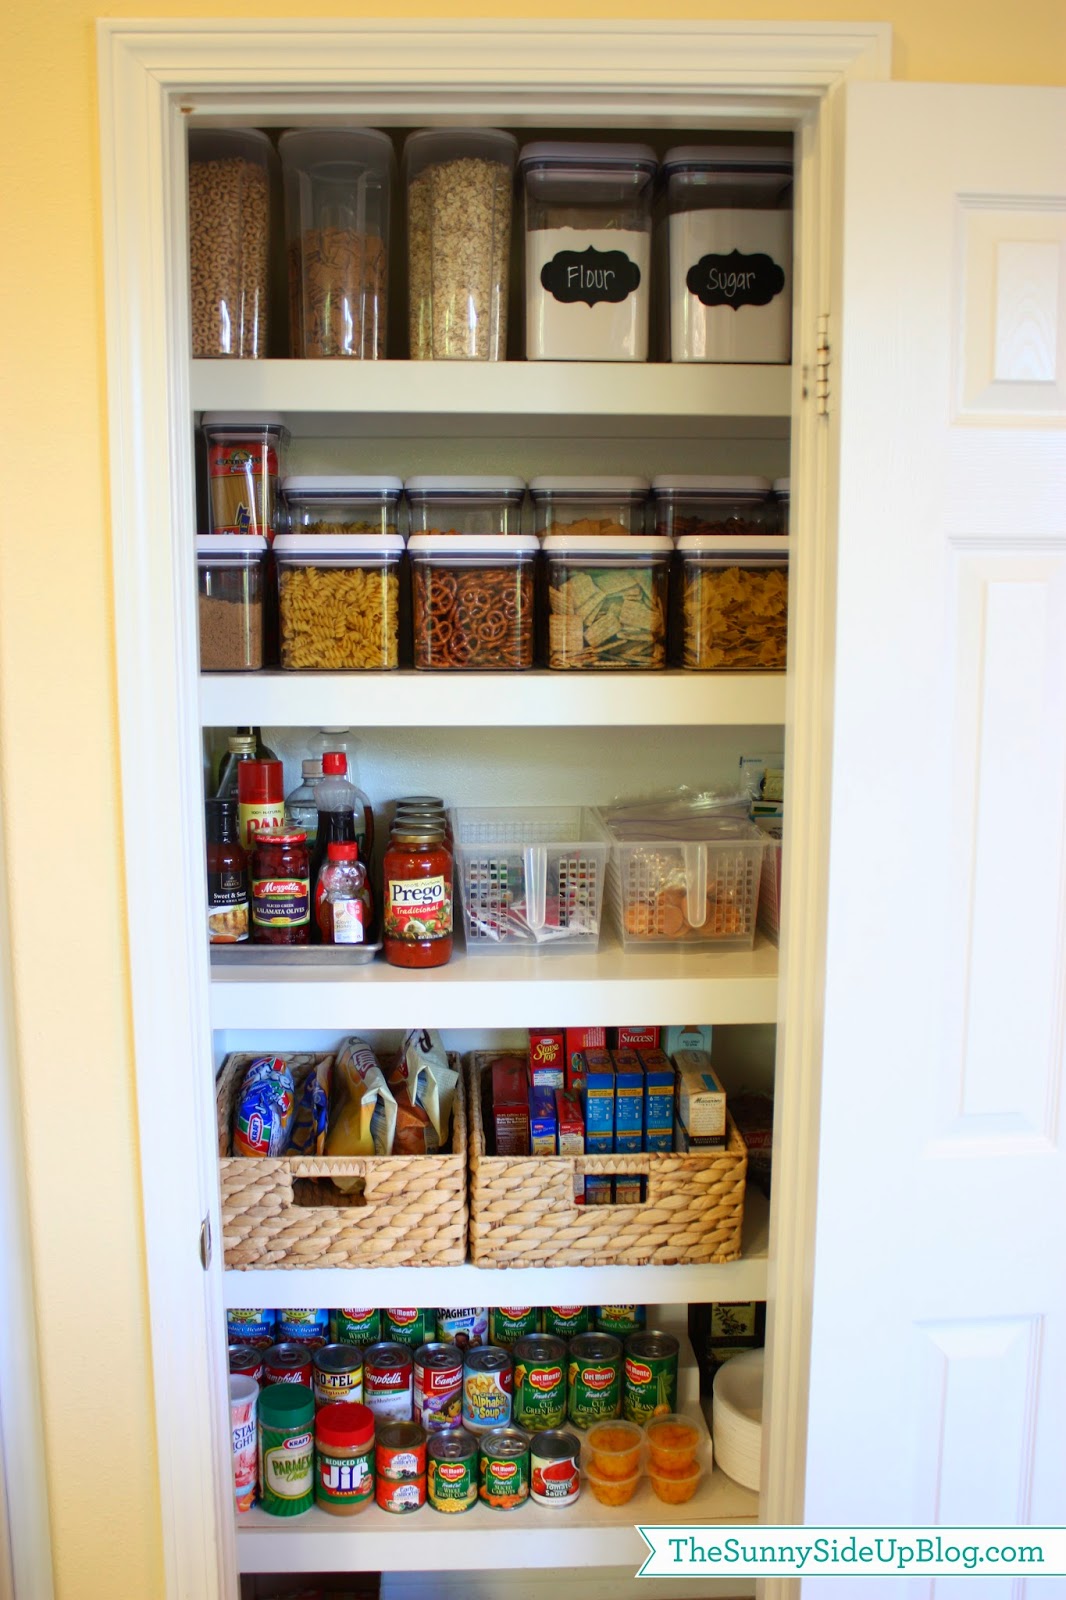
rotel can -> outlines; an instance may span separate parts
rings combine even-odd
[[[462,1409],[463,1375],[463,1353],[454,1346],[439,1342],[425,1343],[415,1352],[413,1371],[413,1417],[429,1434],[452,1427],[460,1421]]]
[[[618,1417],[621,1411],[621,1374],[623,1347],[619,1340],[607,1334],[587,1333],[572,1339],[569,1348],[568,1417],[573,1425],[584,1430],[599,1420]]]
[[[530,1468],[529,1437],[523,1430],[512,1427],[501,1427],[479,1436],[479,1498],[487,1505],[496,1510],[513,1510],[528,1501]]]
[[[499,1307],[489,1309],[489,1344],[501,1348],[512,1348],[518,1339],[540,1331],[541,1310],[536,1307]]]
[[[596,1308],[596,1331],[610,1334],[623,1340],[633,1333],[642,1330],[646,1324],[646,1307],[642,1305],[630,1305],[628,1306],[603,1306]]]
[[[415,1511],[425,1504],[427,1484],[427,1453],[426,1436],[421,1426],[413,1421],[378,1421],[376,1428],[375,1471],[375,1497],[379,1508],[392,1513],[403,1514]]]
[[[361,1402],[363,1386],[363,1358],[361,1347],[331,1343],[315,1351],[313,1357],[313,1386],[317,1405],[323,1405],[339,1402]]]
[[[392,1421],[411,1421],[413,1404],[413,1354],[409,1347],[395,1342],[380,1342],[364,1349],[364,1402],[374,1413],[376,1418]]]
[[[229,1348],[229,1369],[231,1376],[249,1377],[262,1386],[264,1375],[264,1353],[258,1346],[231,1344]]]
[[[478,1444],[476,1438],[460,1427],[452,1427],[430,1436],[427,1446],[427,1501],[434,1510],[444,1513],[457,1513],[469,1510],[478,1500]]]
[[[580,1490],[580,1443],[576,1436],[568,1431],[551,1430],[534,1434],[531,1443],[531,1498],[537,1503],[555,1506],[567,1505],[577,1500]]]
[[[567,1391],[567,1349],[563,1340],[550,1334],[525,1336],[512,1349],[515,1363],[513,1415],[517,1425],[531,1432],[558,1428],[565,1418]]]
[[[263,1387],[284,1383],[312,1387],[312,1351],[308,1346],[292,1342],[282,1342],[273,1346],[265,1353],[264,1360]]]
[[[324,1345],[329,1342],[329,1324],[330,1318],[328,1309],[313,1309],[298,1308],[278,1310],[277,1342],[297,1342],[313,1347]]]
[[[679,1340],[671,1334],[650,1330],[631,1334],[625,1341],[623,1388],[623,1414],[626,1419],[643,1427],[653,1414],[675,1413],[677,1409],[677,1380],[679,1349]]]
[[[489,1346],[467,1351],[464,1358],[462,1411],[462,1426],[472,1433],[480,1433],[510,1424],[512,1415],[513,1375],[512,1359],[509,1351]]]
[[[265,1349],[277,1342],[277,1311],[272,1309],[232,1309],[227,1312],[228,1343],[255,1346]]]
[[[542,1322],[544,1332],[560,1338],[569,1339],[577,1335],[588,1333],[590,1329],[590,1308],[581,1306],[551,1306],[543,1308]]]
[[[365,1346],[381,1341],[381,1319],[379,1310],[368,1308],[336,1309],[330,1312],[329,1330],[331,1343],[350,1344]]]
[[[437,1309],[399,1308],[387,1308],[381,1312],[382,1325],[381,1336],[384,1341],[392,1341],[405,1344],[414,1349],[424,1344],[435,1341],[437,1336]]]

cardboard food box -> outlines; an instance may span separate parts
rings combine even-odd
[[[726,1131],[726,1095],[724,1089],[712,1070],[710,1056],[706,1051],[678,1051],[673,1058],[677,1070],[677,1117],[693,1138],[700,1140],[705,1137],[724,1138]]]
[[[583,1082],[582,1092],[585,1120],[586,1151],[590,1153],[611,1153],[614,1148],[615,1077],[610,1055],[605,1049],[588,1049],[580,1057]],[[586,1184],[586,1199],[588,1195],[588,1184]]]
[[[585,1179],[585,1204],[589,1206],[594,1205],[610,1205],[612,1201],[612,1178],[604,1175],[588,1175]]]
[[[679,1050],[697,1049],[711,1052],[712,1030],[711,1026],[699,1026],[683,1025],[665,1028],[660,1039],[661,1048],[673,1058]]]
[[[525,1063],[516,1057],[502,1057],[493,1062],[491,1072],[492,1106],[497,1155],[528,1155],[530,1151],[528,1089]]]
[[[637,1205],[641,1203],[642,1197],[642,1178],[638,1175],[617,1175],[613,1181],[613,1203],[617,1205]]]
[[[594,1028],[566,1028],[565,1033],[565,1086],[569,1089],[581,1089],[583,1081],[584,1063],[583,1059],[586,1049],[603,1049],[606,1045],[606,1029],[602,1027]]]
[[[619,1152],[634,1153],[641,1151],[643,1139],[645,1081],[643,1071],[637,1052],[627,1049],[619,1049],[610,1053],[615,1075],[615,1134],[614,1149]]]
[[[555,1156],[557,1145],[557,1126],[554,1093],[553,1089],[533,1087],[529,1092],[530,1154]]]
[[[660,1027],[619,1027],[613,1031],[613,1048],[625,1048],[638,1050],[659,1048],[661,1031]]]
[[[644,1111],[643,1148],[647,1151],[672,1152],[674,1144],[673,1132],[674,1126],[676,1073],[671,1061],[661,1049],[650,1049],[638,1051],[644,1077]]]
[[[579,1093],[575,1091],[559,1089],[554,1093],[557,1128],[557,1151],[559,1155],[581,1155],[585,1153],[585,1134],[583,1110]],[[585,1179],[575,1171],[574,1178],[574,1199],[576,1204],[585,1204]]]
[[[678,1118],[675,1122],[673,1144],[673,1151],[677,1154],[687,1154],[691,1151],[697,1152],[710,1149],[725,1149],[727,1142],[727,1135],[692,1135],[682,1120]]]
[[[529,1046],[529,1070],[531,1085],[536,1088],[562,1089],[565,1084],[565,1037],[563,1029],[530,1028],[528,1032]]]

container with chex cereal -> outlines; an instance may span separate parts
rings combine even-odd
[[[634,670],[663,668],[666,663],[666,598],[672,542],[668,537],[634,535],[620,539],[593,535],[548,535],[543,542],[547,568],[548,598],[548,664],[553,669]]]

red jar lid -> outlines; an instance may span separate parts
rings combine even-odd
[[[283,799],[283,769],[281,760],[246,760],[238,763],[238,798],[241,803],[248,804],[276,802]]]
[[[358,844],[354,842],[339,842],[335,841],[329,843],[327,847],[327,853],[329,861],[358,861]]]
[[[315,1422],[316,1442],[354,1450],[369,1449],[373,1443],[375,1429],[374,1414],[370,1408],[359,1402],[338,1402],[321,1406],[316,1413]]]
[[[255,836],[255,844],[256,848],[271,847],[293,847],[306,843],[306,833],[302,831],[291,831],[285,832],[265,829],[258,832]]]

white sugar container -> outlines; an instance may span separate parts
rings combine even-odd
[[[670,360],[683,362],[788,363],[791,357],[793,155],[790,147],[686,146],[668,150],[664,163],[669,263],[668,315]]]

